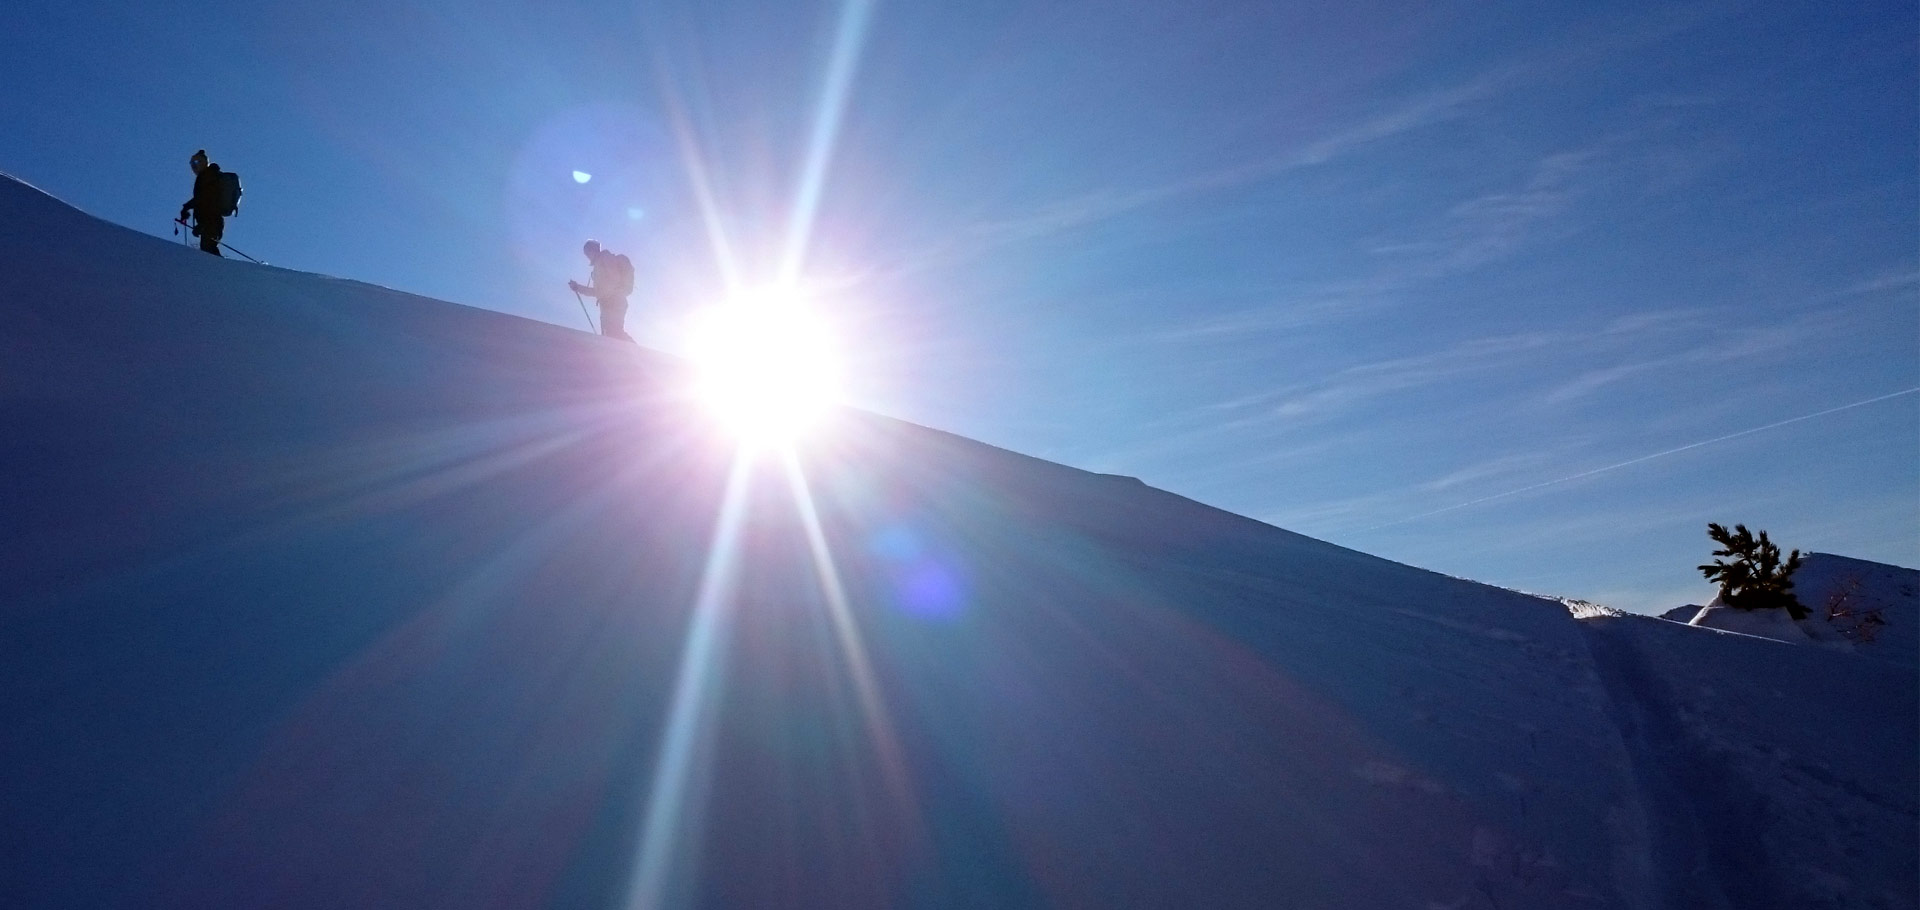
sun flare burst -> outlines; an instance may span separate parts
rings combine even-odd
[[[791,441],[814,429],[840,399],[843,379],[839,350],[829,326],[806,300],[792,291],[762,290],[695,313],[691,327],[689,351],[696,367],[699,399],[726,427],[745,440],[762,442]]]

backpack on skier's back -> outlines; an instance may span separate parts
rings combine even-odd
[[[219,198],[218,211],[222,217],[236,215],[242,193],[242,186],[237,173],[220,169],[217,173],[218,179]]]
[[[632,293],[635,279],[634,267],[629,257],[623,254],[613,254],[608,269],[608,286],[609,296],[626,297]]]

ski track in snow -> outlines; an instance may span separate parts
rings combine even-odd
[[[1643,793],[1664,811],[1654,814],[1652,854],[1670,907],[1766,908],[1910,906],[1918,883],[1911,857],[1920,851],[1916,804],[1920,783],[1914,762],[1894,758],[1920,749],[1912,720],[1920,709],[1911,672],[1879,663],[1749,636],[1713,633],[1647,617],[1619,616],[1584,620],[1596,662],[1612,696]]]

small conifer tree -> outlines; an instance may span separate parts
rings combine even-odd
[[[1712,552],[1717,558],[1712,564],[1698,566],[1708,580],[1720,582],[1720,601],[1727,606],[1745,610],[1784,608],[1794,620],[1804,619],[1809,613],[1792,592],[1793,583],[1790,576],[1801,566],[1800,552],[1796,549],[1782,562],[1778,546],[1770,541],[1764,531],[1755,536],[1742,524],[1737,524],[1732,531],[1717,523],[1709,523],[1708,530],[1709,537],[1723,547]]]

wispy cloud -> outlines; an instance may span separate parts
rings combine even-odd
[[[1461,84],[1414,98],[1382,114],[1354,124],[1307,144],[1294,152],[1249,169],[1247,174],[1229,183],[1241,183],[1245,177],[1259,178],[1302,167],[1324,164],[1371,144],[1458,117],[1471,105],[1490,98],[1521,75],[1518,67],[1508,67],[1488,72]]]
[[[1695,373],[1739,362],[1766,361],[1781,353],[1854,331],[1848,311],[1867,312],[1872,304],[1864,301],[1837,311],[1832,304],[1762,325],[1726,327],[1744,314],[1728,308],[1687,307],[1653,311],[1616,319],[1598,331],[1565,330],[1488,338],[1465,343],[1425,356],[1390,359],[1350,368],[1329,379],[1327,388],[1285,389],[1220,402],[1209,407],[1242,412],[1239,424],[1282,416],[1296,421],[1307,412],[1299,406],[1336,407],[1354,405],[1368,397],[1481,370],[1493,371],[1516,366],[1515,360],[1545,356],[1576,363],[1627,357],[1581,374],[1543,393],[1521,393],[1508,406],[1523,408],[1530,399],[1551,409],[1624,380],[1663,373]],[[1512,452],[1458,467],[1427,480],[1370,493],[1292,507],[1269,518],[1280,524],[1318,534],[1369,532],[1592,477],[1668,456],[1917,393],[1920,388],[1898,391],[1586,469],[1565,467],[1592,458],[1578,454],[1603,440],[1560,439],[1534,450]],[[1438,502],[1435,494],[1482,489],[1504,478],[1509,488],[1451,503]],[[1544,473],[1552,465],[1562,465],[1560,474]],[[1649,348],[1656,352],[1640,357],[1627,356]]]
[[[1397,393],[1487,376],[1521,376],[1503,400],[1505,409],[1561,409],[1571,402],[1625,382],[1646,381],[1743,362],[1765,360],[1843,331],[1853,324],[1829,306],[1766,323],[1742,325],[1749,316],[1727,307],[1682,306],[1631,313],[1594,327],[1579,324],[1466,339],[1436,348],[1358,363],[1303,378],[1198,403],[1182,413],[1182,421],[1199,426],[1155,442],[1156,450],[1248,436],[1271,424],[1290,426],[1335,418]],[[1225,316],[1158,334],[1159,341],[1208,341],[1313,319],[1320,308],[1311,308],[1308,314],[1247,312]],[[1569,372],[1563,364],[1594,365]]]
[[[888,274],[898,275],[958,263],[1003,245],[1047,237],[1176,200],[1254,184],[1306,168],[1329,164],[1386,140],[1462,118],[1479,105],[1544,76],[1606,61],[1632,48],[1661,41],[1702,22],[1719,7],[1713,3],[1673,7],[1623,24],[1609,23],[1554,47],[1545,47],[1454,85],[1399,99],[1378,110],[1271,155],[1144,187],[1099,189],[1046,202],[1030,212],[969,224],[952,232],[950,241],[903,257]],[[1580,152],[1549,161],[1536,179],[1540,184],[1516,196],[1482,201],[1479,211],[1462,212],[1462,230],[1474,219],[1489,225],[1514,224],[1539,207],[1555,205],[1555,169],[1578,167]],[[1513,241],[1496,231],[1481,230],[1484,256]]]
[[[1493,96],[1517,74],[1511,69],[1488,73],[1448,88],[1407,99],[1379,113],[1270,156],[1150,186],[1128,189],[1104,188],[1048,202],[1027,213],[975,223],[958,229],[950,241],[906,256],[891,272],[901,274],[961,262],[1000,246],[1042,238],[1111,219],[1127,213],[1181,199],[1256,183],[1304,168],[1326,164],[1374,143],[1461,116],[1473,104]]]
[[[1651,108],[1660,109],[1712,107],[1724,104],[1733,98],[1732,92],[1723,90],[1706,90],[1691,92],[1654,92],[1643,95],[1636,99],[1636,103]]]
[[[1616,317],[1595,334],[1600,337],[1631,337],[1647,332],[1671,330],[1687,332],[1696,331],[1711,325],[1716,317],[1716,309],[1703,306],[1686,306],[1644,310]]]
[[[1513,75],[1509,72],[1488,73],[1464,83],[1404,101],[1395,107],[1294,148],[1272,156],[1143,189],[1126,192],[1103,190],[1049,204],[1033,215],[979,226],[976,233],[987,238],[1024,239],[1096,222],[1151,205],[1262,181],[1299,169],[1329,163],[1369,145],[1460,116],[1469,105],[1492,96]]]
[[[1399,286],[1378,277],[1320,283],[1275,293],[1274,303],[1208,317],[1174,326],[1155,329],[1119,340],[1153,344],[1203,343],[1303,329],[1362,314],[1375,308]]]
[[[1584,182],[1604,158],[1604,143],[1588,148],[1554,153],[1540,158],[1519,185],[1458,202],[1417,238],[1375,244],[1373,270],[1363,275],[1312,284],[1278,293],[1273,304],[1215,316],[1180,325],[1156,329],[1129,339],[1137,342],[1173,344],[1226,341],[1312,327],[1377,312],[1434,281],[1470,271],[1516,255],[1526,247],[1576,233],[1580,226],[1563,218],[1590,187]]]
[[[1465,272],[1507,257],[1529,243],[1538,243],[1547,233],[1541,227],[1568,210],[1583,188],[1579,180],[1601,155],[1601,147],[1553,153],[1539,160],[1522,186],[1477,197],[1454,205],[1432,237],[1418,241],[1377,247],[1374,252],[1400,260],[1397,272],[1406,283]]]
[[[1506,364],[1504,358],[1518,353],[1542,350],[1555,340],[1551,333],[1528,332],[1470,339],[1436,350],[1349,366],[1323,379],[1260,392],[1207,405],[1208,410],[1227,412],[1250,411],[1235,422],[1242,425],[1273,418],[1298,419],[1351,407],[1367,399],[1448,380],[1463,374],[1484,371]]]
[[[1919,393],[1919,386],[1837,406],[1694,442],[1595,468],[1406,517],[1374,526],[1371,530],[1409,522],[1590,477],[1695,449],[1857,408]]]
[[[1920,286],[1920,271],[1906,270],[1889,272],[1860,280],[1851,284],[1836,293],[1840,296],[1860,296]]]
[[[1827,306],[1773,322],[1749,325],[1739,324],[1746,317],[1730,308],[1689,308],[1649,313],[1616,322],[1605,331],[1590,337],[1569,336],[1566,340],[1576,362],[1604,364],[1579,373],[1546,392],[1540,400],[1547,405],[1561,405],[1621,382],[1664,373],[1699,370],[1746,361],[1756,361],[1819,342],[1823,339],[1850,330],[1849,307]]]
[[[1416,485],[1416,491],[1427,493],[1437,493],[1499,477],[1508,476],[1538,467],[1549,460],[1549,453],[1532,452],[1505,455],[1462,467],[1440,477]]]
[[[1765,359],[1847,328],[1829,307],[1763,325],[1727,327],[1735,315],[1726,308],[1679,307],[1621,316],[1594,330],[1579,326],[1468,339],[1434,350],[1351,365],[1325,377],[1210,402],[1189,412],[1195,428],[1155,441],[1161,453],[1230,438],[1244,439],[1274,427],[1292,427],[1354,411],[1372,400],[1415,389],[1518,370],[1550,373],[1558,362],[1605,363],[1541,392],[1531,383],[1519,384],[1502,408],[1563,407],[1567,402],[1629,379],[1708,369],[1724,364]],[[1292,508],[1270,518],[1287,526],[1323,530],[1330,524],[1376,526],[1394,513],[1444,506],[1435,494],[1480,488],[1504,478],[1522,492],[1532,489],[1544,469],[1576,458],[1584,444],[1573,438],[1537,449],[1508,453],[1455,467],[1428,480],[1359,496]],[[1560,483],[1599,472],[1578,472],[1542,484]],[[1639,463],[1639,458],[1600,470],[1604,471]]]
[[[1466,273],[1520,253],[1524,248],[1576,232],[1579,226],[1563,218],[1585,192],[1593,192],[1587,181],[1605,157],[1605,143],[1540,158],[1518,185],[1457,203],[1419,238],[1375,245],[1373,269],[1367,274],[1314,282],[1275,293],[1274,303],[1141,332],[1118,339],[1119,344],[1212,344],[1311,328],[1376,313],[1440,278]]]

